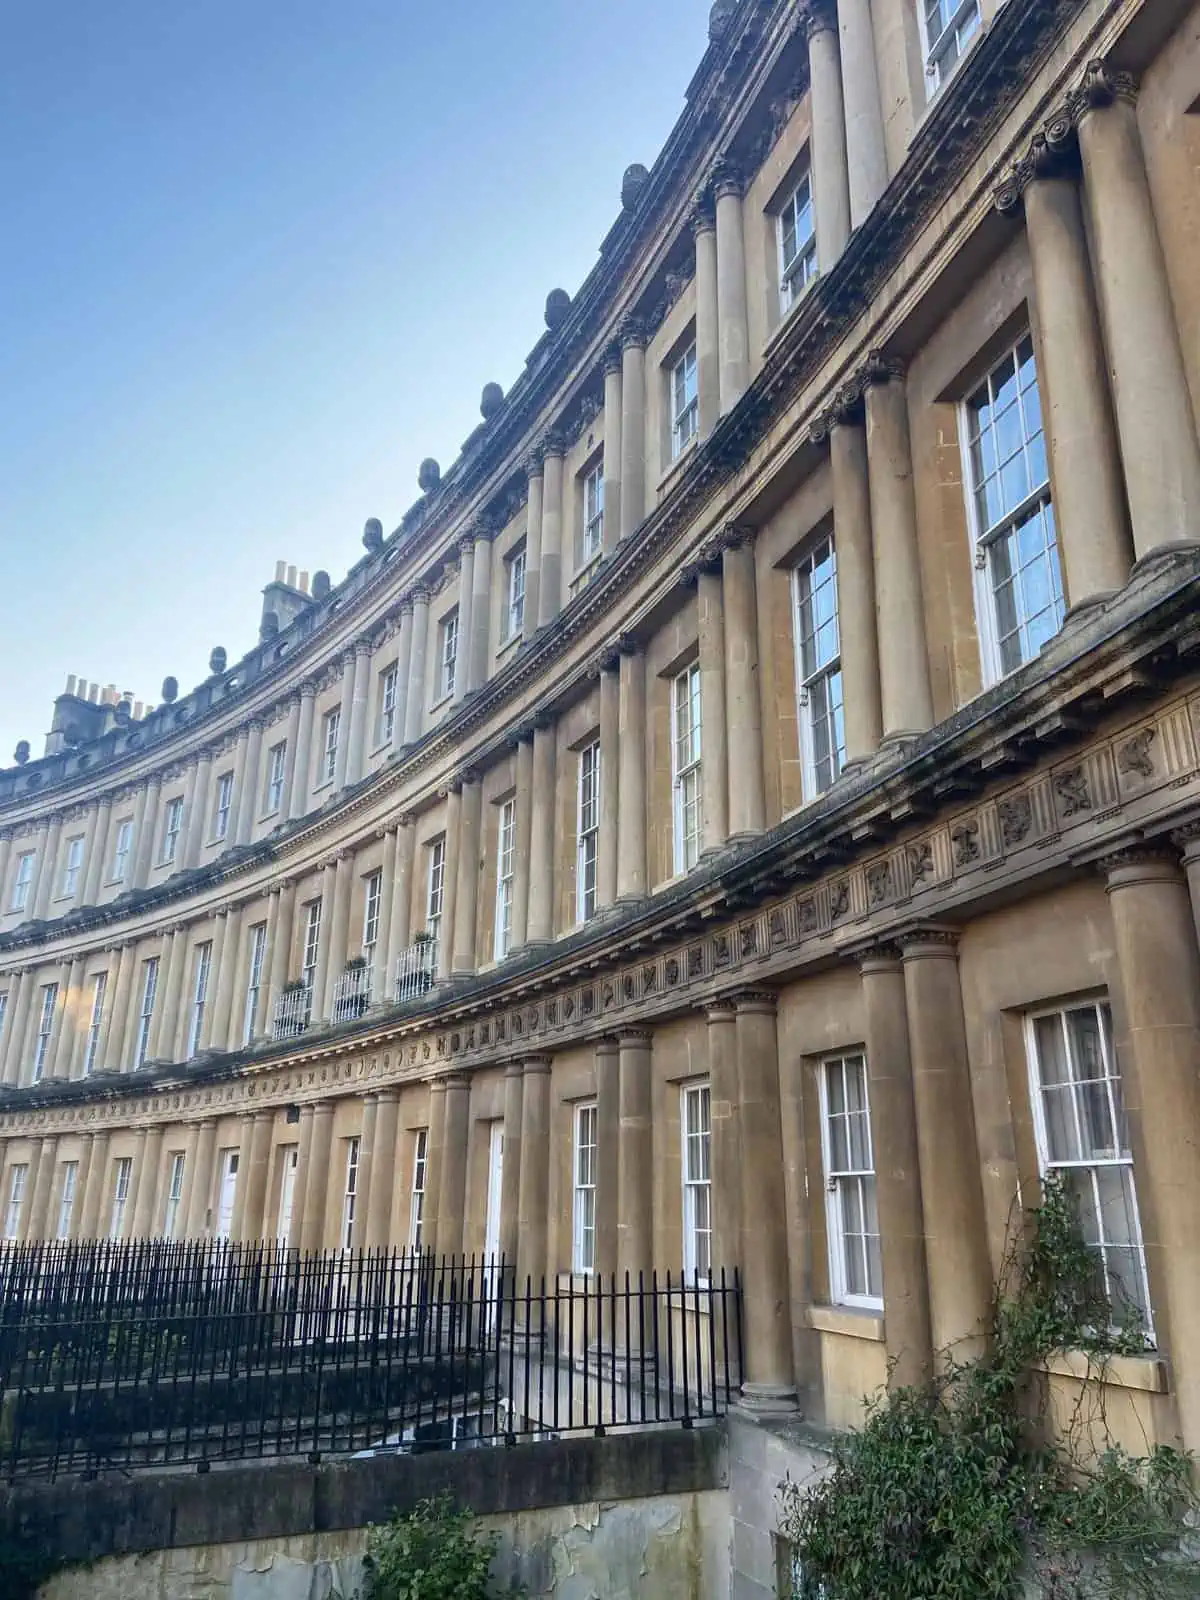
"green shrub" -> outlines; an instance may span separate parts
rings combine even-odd
[[[471,1514],[457,1508],[448,1495],[438,1499],[421,1501],[409,1514],[397,1515],[384,1526],[371,1529],[364,1565],[365,1584],[363,1600],[486,1600],[498,1592],[489,1583],[489,1572],[498,1542],[497,1535],[483,1536],[474,1530]],[[514,1588],[506,1592],[515,1596],[521,1592]]]

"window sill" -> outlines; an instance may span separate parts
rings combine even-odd
[[[314,786],[311,794],[315,796],[327,790],[332,791],[333,789],[335,780],[331,778],[326,778]]]
[[[1110,1386],[1151,1393],[1166,1394],[1169,1390],[1166,1362],[1152,1352],[1139,1356],[1116,1355],[1102,1361],[1091,1358],[1085,1351],[1061,1351],[1037,1363],[1037,1369],[1053,1376],[1072,1378],[1080,1382],[1102,1382]]]
[[[808,1308],[808,1324],[816,1331],[881,1343],[885,1340],[883,1312],[844,1306],[814,1305]]]
[[[273,818],[279,817],[282,808],[277,806],[260,814],[257,819],[257,826],[269,821]]]

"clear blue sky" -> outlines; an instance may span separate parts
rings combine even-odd
[[[511,384],[540,333],[547,290],[579,287],[617,213],[623,167],[653,160],[679,112],[706,40],[707,0],[442,0],[4,0],[0,96],[0,766],[24,736],[39,755],[54,699],[70,671],[154,701],[168,672],[187,690],[202,678],[213,644],[237,656],[255,640],[263,588],[278,558],[340,578],[361,552],[361,525],[373,514],[390,530],[417,494],[416,469],[426,454],[448,465],[477,421],[483,383]]]

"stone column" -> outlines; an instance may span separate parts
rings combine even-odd
[[[929,1294],[932,1347],[939,1357],[946,1351],[958,1362],[981,1354],[989,1326],[993,1294],[963,1009],[954,935],[924,929],[903,939],[903,960]]]
[[[714,1275],[727,1268],[732,1282],[732,1268],[741,1267],[742,1199],[742,1161],[739,1110],[737,1011],[733,1003],[721,1000],[706,1007],[710,1092],[712,1208],[712,1264]]]
[[[138,1155],[134,1165],[133,1192],[130,1198],[132,1225],[131,1237],[142,1239],[154,1237],[158,1231],[155,1225],[155,1210],[165,1130],[160,1124],[140,1131]]]
[[[336,986],[344,971],[348,953],[349,919],[355,867],[355,858],[351,850],[346,849],[338,852],[335,868],[332,915],[328,931],[328,959],[326,989],[323,1008],[320,1014],[323,1018],[332,1018]]]
[[[490,632],[491,628],[492,540],[493,529],[485,522],[477,521],[473,528],[474,545],[473,578],[472,627],[469,643],[470,677],[469,687],[473,690],[481,689],[488,681]]]
[[[293,1199],[287,1243],[289,1250],[300,1250],[304,1248],[304,1222],[312,1146],[314,1105],[309,1103],[300,1107],[300,1117],[297,1156],[297,1166],[293,1189]]]
[[[104,796],[100,802],[94,821],[83,892],[83,904],[94,905],[98,898],[107,850],[111,816],[112,796]],[[0,890],[3,886],[5,876],[0,871]]]
[[[56,887],[57,860],[63,819],[61,813],[52,815],[44,842],[39,850],[35,865],[36,878],[33,890],[31,915],[33,920],[43,920],[48,916],[51,899]]]
[[[92,1170],[98,1151],[97,1144],[100,1137],[108,1137],[89,1134],[83,1141],[77,1177],[76,1197],[69,1224],[68,1238],[73,1241],[91,1236],[85,1229],[85,1212],[89,1203],[89,1197],[92,1187]]]
[[[458,868],[455,892],[454,946],[452,972],[453,976],[471,976],[476,970],[476,929],[479,881],[481,870],[481,782],[477,773],[470,771],[463,775],[460,817],[460,834]]]
[[[141,785],[135,791],[132,825],[131,851],[124,867],[123,890],[139,888],[138,873],[138,865],[141,857],[146,833],[147,791],[146,785]],[[149,859],[149,845],[147,845],[147,862]],[[150,829],[152,843],[153,825]]]
[[[422,735],[425,704],[425,682],[428,639],[430,593],[425,587],[418,585],[412,591],[413,616],[411,658],[406,697],[404,744],[411,745],[418,741]]]
[[[532,788],[527,940],[529,944],[549,943],[553,938],[554,872],[556,761],[557,724],[549,717],[539,717],[535,724],[532,752]]]
[[[459,558],[458,654],[456,664],[455,682],[452,705],[459,706],[473,686],[471,680],[474,603],[473,577],[474,571],[474,538],[466,533],[457,542]]]
[[[604,377],[604,518],[601,547],[606,555],[615,549],[620,536],[621,523],[622,385],[622,356],[619,344],[614,344],[606,350],[603,363]]]
[[[244,780],[238,797],[237,826],[234,842],[240,846],[250,843],[262,800],[262,767],[264,723],[258,717],[251,719],[246,750]]]
[[[409,947],[411,940],[411,899],[415,844],[415,828],[411,815],[400,815],[397,828],[394,877],[390,887],[391,913],[386,961],[386,989],[384,997],[390,1001],[393,995],[396,967],[401,952]]]
[[[456,889],[460,848],[462,794],[460,781],[456,781],[446,793],[446,816],[443,888],[443,911],[439,933],[436,976],[439,982],[448,979],[452,976],[456,924],[457,900]]]
[[[396,875],[397,829],[393,826],[382,832],[383,847],[381,869],[379,918],[377,940],[373,957],[371,996],[372,1005],[383,1002],[388,998],[391,948],[391,929],[394,906],[394,890]]]
[[[213,1188],[216,1151],[216,1121],[206,1117],[199,1124],[193,1175],[189,1185],[189,1201],[186,1211],[186,1237],[193,1239],[203,1238],[207,1234],[210,1205]]]
[[[535,1296],[541,1292],[548,1271],[548,1240],[547,1217],[549,1198],[550,1081],[551,1065],[549,1058],[535,1056],[523,1063],[521,1152],[518,1195],[519,1227],[516,1293],[521,1296],[529,1279]]]
[[[289,818],[294,820],[304,815],[308,807],[312,760],[312,744],[314,721],[316,686],[312,679],[301,682],[299,693],[299,718],[288,810]]]
[[[242,907],[223,907],[225,929],[211,1018],[210,1046],[218,1050],[230,1048],[234,1033],[234,997],[242,964],[243,929],[244,915]]]
[[[504,1096],[503,1164],[501,1178],[500,1254],[507,1265],[505,1293],[511,1292],[520,1246],[520,1212],[519,1208],[523,1109],[523,1067],[518,1063],[509,1063],[505,1069]]]
[[[437,1248],[440,1256],[459,1256],[463,1253],[469,1125],[469,1082],[465,1077],[453,1076],[445,1080],[445,1126],[439,1186]]]
[[[653,1231],[652,1036],[649,1031],[623,1030],[618,1037],[619,1063],[619,1143],[617,1169],[617,1272],[628,1275],[635,1286],[640,1272],[648,1273],[653,1266]]]
[[[819,270],[827,273],[843,251],[850,232],[850,204],[846,131],[836,8],[831,4],[811,7],[806,16],[812,125],[810,162]]]
[[[155,1012],[152,1022],[148,1053],[148,1058],[174,1061],[182,987],[185,980],[185,961],[188,941],[187,930],[180,924],[169,930],[169,947],[165,958],[160,961],[160,982],[155,999]]]
[[[1039,388],[1053,483],[1055,522],[1065,570],[1067,597],[1072,609],[1101,599],[1122,588],[1128,578],[1132,559],[1118,452],[1109,400],[1108,374],[1094,298],[1079,189],[1074,176],[1051,170],[1032,177],[1023,192],[1026,228],[1034,281],[1034,303],[1039,335]],[[1000,208],[1013,209],[1019,201],[1019,191],[1004,190]]]
[[[247,1141],[243,1139],[243,1153],[240,1165],[245,1174],[245,1185],[240,1232],[235,1232],[234,1237],[243,1242],[258,1242],[264,1238],[267,1194],[274,1118],[274,1112],[268,1108],[255,1111],[251,1120],[247,1153]]]
[[[713,183],[715,201],[719,346],[719,390],[720,414],[725,415],[737,404],[750,382],[749,344],[742,200],[743,177],[724,157],[718,164]]]
[[[639,526],[646,513],[645,469],[645,355],[647,336],[641,325],[634,322],[626,325],[622,335],[622,391],[620,539],[626,538]]]
[[[1159,1319],[1160,1340],[1170,1355],[1183,1446],[1190,1451],[1200,1450],[1200,1352],[1195,1335],[1200,1322],[1200,1265],[1197,1258],[1197,1220],[1200,1216],[1200,965],[1187,885],[1172,855],[1136,850],[1120,853],[1105,864],[1127,1030],[1127,1105],[1139,1109],[1145,1165],[1137,1180],[1146,1187],[1157,1236],[1145,1245],[1151,1278],[1166,1300]]]
[[[212,752],[206,750],[201,755],[195,767],[189,788],[185,839],[182,854],[181,864],[184,870],[191,870],[197,865],[205,839],[208,813],[212,771]]]
[[[1090,202],[1091,250],[1105,334],[1135,552],[1140,559],[1161,548],[1196,542],[1196,508],[1200,503],[1200,454],[1173,306],[1147,180],[1136,118],[1132,79],[1095,62],[1071,104],[1078,114],[1078,139]]]
[[[188,1237],[188,1222],[191,1213],[196,1171],[199,1135],[199,1124],[185,1124],[184,1137],[184,1168],[174,1238],[181,1240]]]
[[[600,671],[600,808],[597,871],[597,906],[602,910],[614,905],[617,897],[620,746],[620,700],[619,657],[605,658]]]
[[[720,347],[718,301],[718,252],[715,216],[710,199],[703,197],[691,215],[691,227],[694,239],[695,261],[697,384],[700,440],[706,439],[715,427],[721,413],[720,380]]]
[[[533,763],[533,741],[529,731],[523,731],[518,737],[515,756],[516,776],[515,801],[514,880],[511,938],[511,949],[515,951],[526,943],[528,934],[532,813]]]
[[[228,908],[219,908],[213,919],[212,948],[209,983],[209,998],[202,1021],[197,1050],[202,1052],[212,1047],[214,1020],[219,1005],[222,978],[225,970],[230,964],[226,959],[225,951],[228,916]],[[223,1033],[220,1037],[223,1046],[224,1040]]]
[[[892,1388],[925,1383],[933,1370],[919,1162],[904,977],[898,952],[888,945],[864,954],[860,966],[865,1013],[869,1102],[880,1223],[889,1383]]]
[[[56,1167],[57,1139],[53,1137],[46,1137],[41,1140],[34,1170],[31,1174],[28,1190],[30,1197],[25,1225],[22,1231],[22,1242],[36,1242],[46,1239],[50,1202]]]
[[[702,837],[704,850],[712,852],[724,844],[729,832],[729,777],[727,739],[726,677],[723,582],[721,570],[702,565],[697,576],[697,602],[701,696],[701,731]]]
[[[33,975],[28,969],[16,969],[11,972],[4,1032],[0,1037],[0,1062],[3,1066],[2,1081],[7,1085],[19,1082],[23,1034],[27,1025],[30,1006],[30,995],[33,988]]]
[[[556,433],[550,433],[544,441],[544,480],[538,618],[538,627],[546,626],[556,618],[562,606],[563,478],[564,443]]]
[[[311,1012],[313,1020],[318,1020],[326,1016],[325,1001],[330,964],[331,927],[334,915],[335,889],[337,870],[337,858],[331,858],[322,863],[321,892],[321,909],[316,966],[313,977],[311,999]]]
[[[115,975],[108,986],[102,1018],[102,1031],[98,1043],[97,1060],[104,1067],[122,1069],[125,1065],[122,1043],[129,1015],[133,981],[136,964],[136,953],[132,944],[127,942],[113,948],[116,959]]]
[[[855,229],[866,219],[887,186],[888,174],[870,0],[840,0],[837,9],[846,136],[850,222]]]
[[[288,972],[293,938],[296,891],[295,880],[283,879],[278,886],[278,903],[273,936],[269,941],[267,954],[268,972],[268,992],[265,1031],[270,1032],[273,1026],[275,1008],[284,986],[289,980]]]
[[[735,1018],[740,1145],[744,1346],[742,1400],[749,1409],[770,1412],[795,1410],[797,1402],[793,1355],[775,995],[750,992],[737,997]]]
[[[308,1252],[316,1252],[324,1248],[332,1141],[334,1107],[332,1101],[324,1100],[314,1104],[303,1218],[303,1249]]]
[[[285,746],[282,795],[276,827],[292,815],[292,800],[296,783],[297,751],[301,713],[301,699],[297,697],[290,701],[286,717],[284,739]]]
[[[7,829],[0,829],[0,906],[6,914],[9,905],[8,892],[8,873],[12,852],[13,830]],[[2,1168],[0,1168],[0,1176],[2,1176]]]
[[[355,1249],[365,1248],[368,1229],[368,1217],[373,1195],[378,1111],[378,1095],[372,1092],[362,1096],[362,1116],[360,1136],[355,1212],[351,1230],[351,1247]]]
[[[835,418],[829,432],[837,575],[837,582],[847,768],[857,767],[874,756],[882,736],[882,714],[876,610],[875,565],[872,536],[866,434],[861,421],[844,413]]]
[[[359,781],[363,775],[371,679],[372,641],[365,636],[355,640],[353,690],[351,701],[344,782],[349,785]]]
[[[646,811],[646,691],[644,654],[632,639],[623,639],[620,644],[619,681],[619,790],[617,896],[619,901],[638,901],[647,895]]]
[[[765,825],[765,793],[762,746],[755,555],[752,534],[730,534],[723,552],[725,683],[728,733],[729,805],[729,833],[736,838],[761,832]],[[702,761],[708,757],[702,746]]]
[[[397,686],[396,705],[390,749],[392,755],[397,755],[404,745],[406,736],[406,709],[408,689],[412,666],[413,626],[413,604],[411,598],[405,597],[399,606],[399,628],[397,666]]]
[[[598,1040],[595,1047],[595,1065],[597,1112],[595,1267],[601,1279],[610,1279],[617,1271],[619,1251],[618,1247],[620,1182],[621,1116],[621,1089],[620,1050],[615,1037]]]
[[[72,963],[60,963],[56,977],[58,991],[53,1022],[53,1027],[43,1074],[46,1079],[59,1076],[60,1065],[67,1066],[70,1059],[72,1040],[71,994],[73,983],[77,983],[80,963],[77,957]]]
[[[108,1167],[109,1132],[104,1131],[91,1133],[88,1138],[88,1162],[86,1181],[82,1184],[77,1237],[84,1239],[96,1239],[99,1235],[99,1223],[100,1211],[106,1187]]]
[[[350,740],[350,734],[357,670],[357,656],[353,647],[343,651],[341,658],[342,673],[339,709],[340,713],[333,788],[335,792],[340,791],[347,783],[347,768]]]
[[[429,1119],[427,1143],[425,1206],[422,1222],[424,1248],[436,1256],[439,1252],[439,1220],[442,1172],[446,1127],[446,1080],[436,1079],[431,1082],[429,1092]]]
[[[244,1224],[250,1161],[249,1153],[251,1114],[243,1112],[237,1117],[238,1133],[237,1153],[238,1166],[235,1178],[234,1197],[230,1225],[229,1239],[231,1243],[241,1243],[245,1236]]]
[[[866,374],[865,400],[870,512],[874,554],[883,731],[884,740],[905,740],[928,729],[933,721],[919,560],[905,382],[892,363],[875,363]]]
[[[370,1250],[382,1250],[389,1245],[390,1218],[393,1192],[396,1182],[396,1162],[398,1131],[398,1091],[385,1088],[377,1094],[374,1133],[371,1154],[369,1192],[360,1206],[360,1214],[365,1213],[364,1247]]]
[[[536,448],[526,460],[526,469],[528,486],[524,609],[523,616],[523,638],[528,642],[537,633],[540,610],[540,577],[544,507],[544,464],[540,448]]]

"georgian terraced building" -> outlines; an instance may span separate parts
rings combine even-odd
[[[631,168],[596,266],[576,296],[550,294],[545,329],[509,394],[486,387],[480,425],[390,536],[368,522],[364,557],[338,586],[284,569],[267,589],[260,642],[190,692],[143,713],[76,683],[57,703],[45,756],[0,772],[0,1222],[8,1239],[217,1235],[329,1248],[419,1243],[442,1252],[497,1251],[565,1286],[594,1271],[742,1269],[747,1401],[843,1424],[889,1370],[910,1379],[983,1322],[1014,1207],[1049,1169],[1066,1171],[1115,1297],[1144,1312],[1148,1350],[1110,1369],[1111,1411],[1134,1438],[1200,1440],[1200,958],[1189,884],[1200,905],[1200,7],[1181,0],[1005,0],[721,0],[681,118],[652,169]]]

